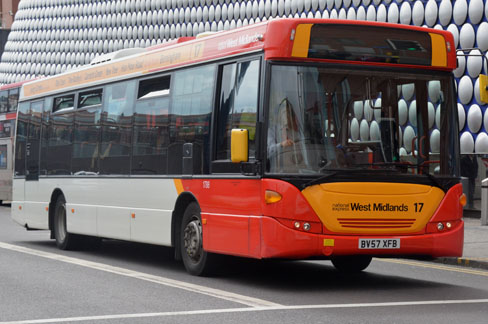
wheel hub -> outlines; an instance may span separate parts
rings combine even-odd
[[[184,247],[188,256],[194,261],[198,261],[200,258],[202,250],[202,237],[201,224],[199,220],[194,220],[189,222],[185,228],[184,233]]]

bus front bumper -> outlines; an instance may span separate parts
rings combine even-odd
[[[315,257],[330,257],[342,255],[357,255],[361,254],[377,256],[398,256],[449,257],[447,256],[458,257],[462,256],[464,235],[464,224],[462,220],[457,221],[453,227],[434,233],[415,235],[403,235],[381,236],[369,235],[362,236],[356,235],[343,235],[311,234],[287,228],[271,218],[263,217],[261,221],[262,228],[261,247],[261,258],[292,258],[301,259]],[[364,248],[360,248],[360,240],[382,242],[395,240],[397,247],[382,248],[382,244],[374,248]]]

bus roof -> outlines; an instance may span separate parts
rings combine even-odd
[[[391,33],[395,31],[414,31],[419,34],[430,35],[431,45],[430,55],[432,63],[427,66],[416,66],[410,63],[397,63],[397,65],[427,69],[452,70],[456,68],[456,57],[453,37],[451,33],[444,31],[419,27],[395,24],[360,21],[325,19],[276,19],[228,31],[223,31],[203,37],[183,37],[177,40],[145,49],[133,55],[125,56],[117,59],[89,65],[57,75],[26,83],[20,96],[21,101],[60,92],[64,92],[128,78],[136,77],[182,66],[211,61],[221,58],[230,57],[241,54],[264,51],[265,59],[322,61],[337,62],[337,59],[308,56],[312,50],[310,33],[314,26],[358,26],[387,29]],[[357,60],[348,63],[391,66],[388,62],[361,61]],[[438,58],[434,63],[434,58],[442,57],[439,64]],[[365,37],[360,35],[357,39]],[[397,43],[403,40],[399,39]]]

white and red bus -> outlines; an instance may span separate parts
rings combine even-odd
[[[20,88],[23,83],[15,83],[11,84],[0,86],[0,204],[6,201],[11,201],[12,197],[12,185],[13,163],[14,146],[16,113]]]
[[[457,109],[452,71],[457,65],[452,34],[434,29],[370,22],[305,19],[279,19],[201,37],[189,37],[145,50],[118,53],[89,66],[25,84],[21,92],[18,117],[12,219],[29,229],[48,229],[60,249],[76,249],[102,237],[175,247],[175,256],[182,259],[188,273],[203,276],[216,265],[215,255],[222,254],[253,258],[330,259],[339,270],[358,271],[367,268],[373,256],[414,257],[461,256],[463,244],[462,208],[465,201],[460,183]]]

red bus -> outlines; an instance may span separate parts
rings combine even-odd
[[[341,271],[362,271],[374,257],[422,257],[461,256],[463,244],[462,208],[465,201],[460,183],[457,108],[452,70],[457,66],[452,34],[444,31],[401,25],[354,21],[303,19],[280,19],[195,38],[187,38],[141,51],[121,52],[80,69],[24,84],[19,104],[12,218],[27,229],[47,229],[60,249],[74,249],[107,238],[171,246],[190,274],[207,275],[217,264],[217,253],[253,258],[328,259]]]

